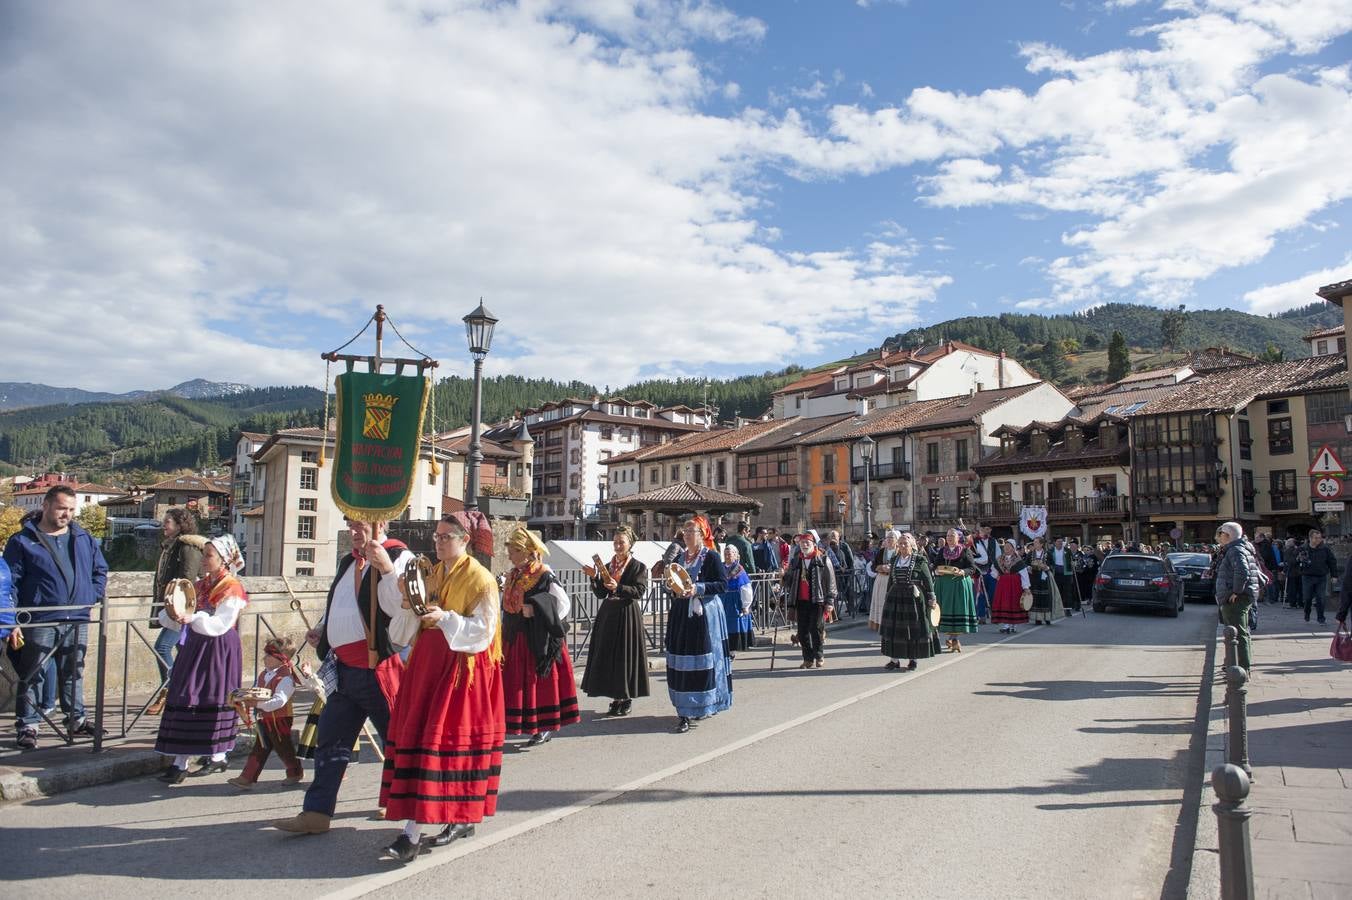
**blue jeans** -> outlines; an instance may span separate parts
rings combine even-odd
[[[336,807],[338,792],[351,757],[353,747],[368,717],[383,743],[386,739],[390,716],[389,707],[372,670],[353,668],[339,662],[337,666],[338,689],[328,697],[320,717],[315,750],[313,780],[305,795],[303,809],[332,816]]]
[[[166,681],[173,666],[181,632],[162,627],[159,630],[153,646],[156,655],[162,681]]]
[[[41,700],[41,710],[56,709],[58,684],[56,665],[54,659],[49,659],[37,679],[40,685],[39,692]],[[20,670],[21,651],[14,649],[6,644],[6,654],[17,674]]]
[[[1316,610],[1318,621],[1323,622],[1325,618],[1325,596],[1328,579],[1328,575],[1301,576],[1303,599],[1304,619],[1309,620],[1312,604]]]
[[[25,644],[20,653],[18,668],[20,679],[17,687],[16,710],[16,729],[35,728],[40,721],[39,710],[49,683],[59,685],[59,702],[68,724],[77,725],[84,719],[86,713],[83,701],[83,671],[89,628],[87,621],[44,624],[31,624],[23,628]],[[47,677],[53,672],[47,666],[54,662],[54,677]]]

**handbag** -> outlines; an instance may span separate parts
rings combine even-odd
[[[1340,622],[1334,633],[1330,647],[1330,656],[1340,661],[1352,663],[1352,634],[1348,633],[1344,624]]]

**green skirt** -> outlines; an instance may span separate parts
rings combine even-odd
[[[937,631],[945,633],[975,633],[978,629],[978,622],[976,614],[972,579],[965,575],[936,575],[934,579],[936,596],[941,612],[941,618]]]

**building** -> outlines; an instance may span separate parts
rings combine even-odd
[[[620,397],[602,398],[598,396],[589,400],[571,399],[548,403],[524,413],[522,419],[535,439],[530,527],[539,530],[547,540],[561,538],[578,533],[589,519],[595,520],[608,491],[606,461],[615,456],[672,439],[680,435],[708,430],[713,421],[710,411],[683,406],[659,407],[646,401],[631,401]]]
[[[1322,356],[1342,354],[1346,354],[1345,325],[1338,325],[1333,327],[1315,331],[1305,335],[1303,339],[1309,346],[1309,356]]]
[[[346,529],[344,519],[333,500],[330,484],[335,438],[319,427],[285,429],[270,435],[253,456],[254,474],[263,481],[262,503],[242,512],[250,552],[246,555],[247,575],[332,576],[336,571],[339,537]],[[463,502],[464,460],[445,447],[424,440],[415,471],[414,488],[403,518],[410,520],[436,520],[442,515],[445,497]],[[329,465],[320,467],[321,448]]]
[[[76,492],[76,516],[92,505],[100,505],[124,492],[119,488],[90,482],[82,482],[75,478],[53,473],[49,473],[30,481],[13,493],[14,504],[26,514],[40,510],[47,490],[59,484],[68,486]]]
[[[956,396],[975,390],[1020,386],[1038,381],[1038,377],[1002,352],[996,353],[957,341],[948,341],[942,344],[910,350],[877,351],[876,357],[826,371],[810,374],[775,391],[773,397],[775,419],[796,416],[810,417],[868,411],[872,409],[938,398]]]
[[[1133,512],[1141,539],[1209,543],[1219,522],[1233,520],[1245,523],[1246,531],[1262,526],[1280,535],[1300,535],[1320,522],[1333,533],[1344,533],[1345,524],[1337,515],[1327,518],[1315,511],[1314,479],[1306,473],[1322,442],[1312,444],[1311,436],[1324,437],[1338,449],[1352,454],[1346,432],[1333,439],[1347,405],[1347,357],[1319,356],[1294,361],[1236,366],[1204,374],[1179,385],[1169,396],[1152,401],[1131,418]]]
[[[248,530],[244,513],[257,507],[263,502],[265,484],[262,469],[255,470],[253,456],[269,438],[267,434],[241,431],[237,437],[231,466],[232,488],[232,534],[248,559]]]
[[[781,425],[737,446],[733,454],[736,460],[735,492],[762,502],[759,525],[799,531],[807,527],[811,517],[808,490],[813,478],[807,470],[804,440],[822,429],[852,418],[851,413],[807,418],[795,417],[779,421]]]
[[[689,482],[737,494],[737,450],[748,442],[785,426],[784,421],[760,420],[681,436],[671,441],[607,459],[607,500],[611,501],[683,482]],[[674,524],[667,517],[645,512],[639,527],[639,534],[670,536]],[[603,507],[599,517],[602,524],[619,520]]]
[[[1051,535],[1077,537],[1083,542],[1134,538],[1127,524],[1130,511],[1130,429],[1126,417],[1102,412],[1092,419],[1070,416],[1051,422],[1035,421],[1023,426],[1008,423],[993,432],[1000,442],[998,449],[986,453],[972,468],[979,477],[982,493],[981,524],[990,524],[998,537],[1016,535],[1022,505],[1046,505]]]
[[[153,498],[153,518],[162,522],[166,511],[173,507],[183,507],[191,511],[198,520],[200,532],[204,534],[218,534],[231,530],[231,503],[233,487],[231,478],[213,478],[191,475],[170,477],[145,488],[146,494]]]
[[[479,486],[481,494],[529,499],[533,488],[534,468],[534,441],[524,420],[514,419],[498,425],[481,427],[480,447],[483,458],[479,471]],[[438,445],[453,452],[465,461],[464,481],[459,496],[465,498],[468,486],[471,428],[467,425],[453,431],[440,434],[436,438]],[[463,508],[463,502],[455,504],[456,509]]]
[[[1352,317],[1352,304],[1346,302],[1352,295],[1352,280],[1346,280],[1321,287],[1315,292],[1319,297],[1342,308],[1343,317],[1344,335]],[[1352,348],[1348,348],[1344,340],[1345,355],[1352,360]],[[1352,361],[1348,367],[1352,370]]]
[[[1005,425],[1023,425],[1040,419],[1065,417],[1074,407],[1074,403],[1049,382],[1034,383],[994,390],[977,391],[937,408],[908,427],[909,457],[914,460],[914,490],[910,508],[913,530],[938,533],[958,523],[971,527],[978,523],[984,510],[980,507],[981,483],[973,465],[1000,444],[996,432]]]

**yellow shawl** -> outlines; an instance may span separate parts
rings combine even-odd
[[[440,560],[435,564],[427,579],[428,592],[442,609],[464,616],[472,615],[480,597],[488,593],[491,603],[498,603],[498,590],[496,581],[488,570],[474,559],[469,553],[465,553],[450,565]],[[500,617],[493,638],[487,650],[491,662],[498,665],[503,659],[501,636],[501,622]],[[465,660],[468,676],[467,684],[472,683],[476,657],[471,654],[461,654]]]

